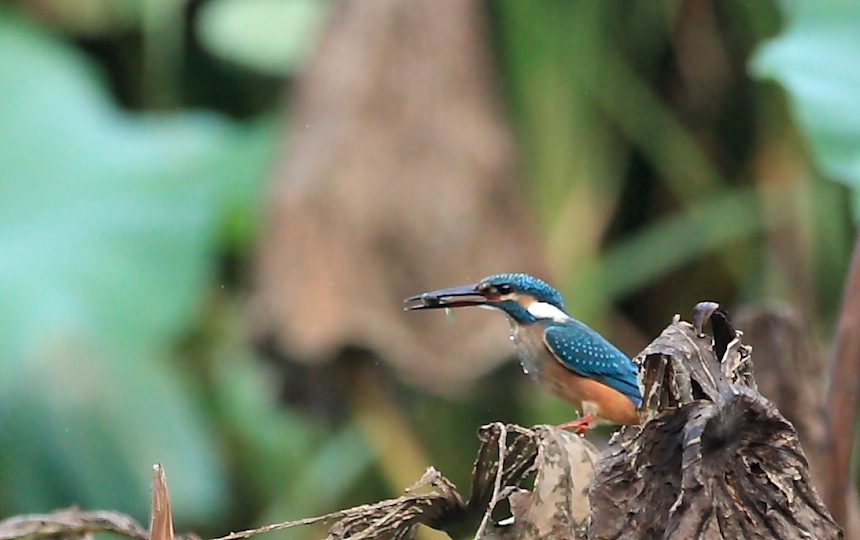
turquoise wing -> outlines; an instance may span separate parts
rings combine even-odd
[[[546,345],[560,363],[577,374],[593,379],[622,393],[637,406],[642,402],[636,375],[636,369],[628,357],[601,335],[581,322],[572,319],[564,324],[554,324],[545,328],[544,339]]]

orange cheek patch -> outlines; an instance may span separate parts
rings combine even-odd
[[[520,304],[524,308],[526,309],[536,301],[534,297],[525,293],[524,295],[520,295],[514,298],[516,302]]]

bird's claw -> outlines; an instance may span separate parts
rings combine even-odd
[[[580,418],[558,425],[557,428],[564,430],[572,430],[579,435],[584,436],[590,427],[589,424],[597,418],[593,415],[587,415]]]

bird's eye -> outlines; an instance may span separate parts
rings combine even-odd
[[[496,287],[496,288],[499,293],[503,295],[509,294],[513,292],[513,287],[509,284],[501,284]]]

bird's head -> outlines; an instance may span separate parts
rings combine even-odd
[[[474,284],[426,292],[407,298],[406,302],[418,302],[406,308],[411,310],[453,308],[471,306],[478,306],[502,311],[519,324],[529,324],[542,320],[554,320],[560,322],[569,318],[565,311],[561,295],[544,281],[524,273],[492,274]]]

